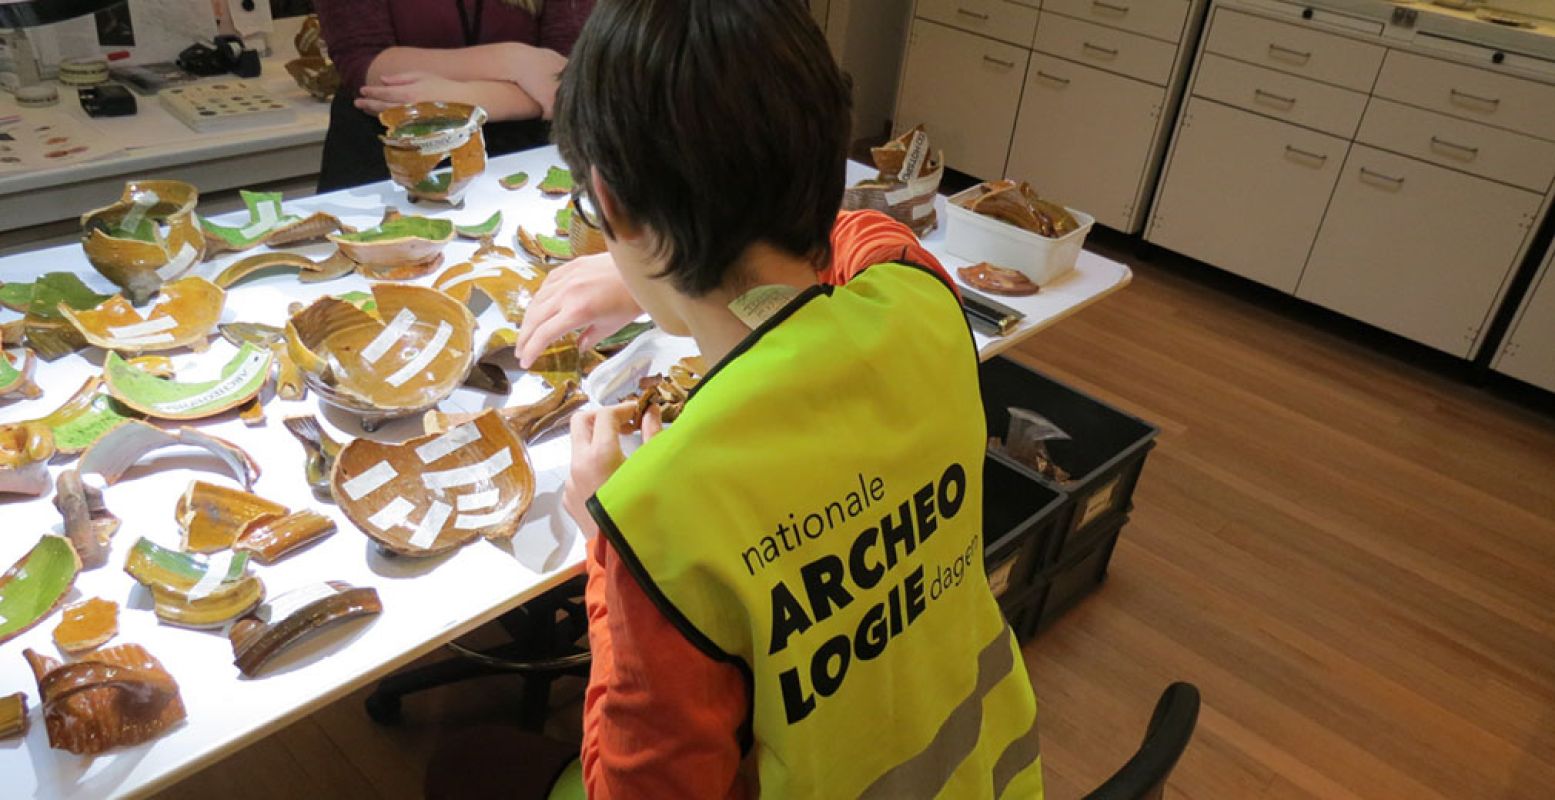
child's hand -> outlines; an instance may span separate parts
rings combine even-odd
[[[632,403],[625,404],[579,412],[572,417],[571,424],[572,453],[569,478],[563,492],[563,506],[590,540],[597,534],[598,528],[585,504],[625,460],[619,441],[621,421],[630,415],[634,408]]]
[[[579,258],[555,269],[548,275],[526,310],[514,353],[526,370],[555,341],[573,330],[581,330],[579,348],[584,351],[619,330],[642,313],[642,309],[631,296],[610,254],[599,254]]]

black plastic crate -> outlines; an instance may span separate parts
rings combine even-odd
[[[988,453],[984,464],[983,519],[985,568],[994,594],[1014,625],[1013,612],[1028,604],[1038,572],[1048,561],[1062,534],[1061,526],[1068,520],[1061,514],[1068,501],[1066,495],[1000,454]]]
[[[1034,582],[1039,588],[1023,612],[1022,621],[1025,630],[1017,629],[1017,636],[1024,636],[1045,631],[1059,618],[1101,585],[1105,581],[1115,547],[1122,529],[1128,521],[1128,514],[1114,514],[1095,521],[1089,533],[1069,558],[1041,572]]]
[[[1072,500],[1062,514],[1067,520],[1062,527],[1057,548],[1049,552],[1043,567],[1070,559],[1093,536],[1085,529],[1110,515],[1122,515],[1131,509],[1134,490],[1158,431],[1156,427],[1010,359],[1001,357],[984,362],[979,370],[989,435],[1004,438],[1008,429],[1010,407],[1026,407],[1052,421],[1072,438],[1047,442],[1049,457],[1070,474],[1071,480],[1058,487]],[[1024,466],[1020,467],[1040,480],[1052,483]]]

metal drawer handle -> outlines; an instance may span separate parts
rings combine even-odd
[[[1359,171],[1363,177],[1373,177],[1390,183],[1397,187],[1401,187],[1404,183],[1405,179],[1401,177],[1393,177],[1370,169],[1362,166]]]
[[[1071,83],[1071,79],[1056,76],[1040,70],[1036,72],[1038,76],[1043,78],[1060,84],[1067,85]]]
[[[1478,156],[1479,148],[1455,143],[1438,137],[1433,135],[1430,139],[1431,144],[1439,148],[1458,151],[1467,154],[1468,158],[1471,159]]]
[[[983,55],[983,61],[1007,68],[1013,68],[1016,64],[1011,61],[996,58],[988,55]]]
[[[1291,109],[1297,102],[1296,98],[1275,94],[1259,88],[1255,88],[1254,92],[1255,96],[1270,99],[1282,104]]]
[[[1097,9],[1109,11],[1118,14],[1126,14],[1131,10],[1129,6],[1113,4],[1102,0],[1092,0],[1092,6]]]
[[[1288,56],[1289,60],[1293,60],[1300,64],[1304,64],[1309,61],[1312,55],[1311,51],[1301,51],[1279,45],[1271,42],[1268,46],[1268,50],[1271,56]]]
[[[1480,103],[1494,107],[1498,107],[1501,101],[1499,98],[1489,98],[1461,91],[1453,87],[1450,91],[1450,97],[1461,100],[1468,100]]]
[[[1119,51],[1113,48],[1109,48],[1094,44],[1088,41],[1082,43],[1084,49],[1095,51],[1103,54],[1109,57],[1116,57]]]
[[[958,7],[957,13],[969,17],[982,21],[988,21],[990,18],[989,14],[972,10],[964,7]]]
[[[1316,153],[1298,148],[1290,145],[1286,145],[1284,150],[1288,153],[1305,157],[1324,163],[1328,160],[1328,155]]]

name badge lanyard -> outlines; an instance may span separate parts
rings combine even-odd
[[[459,15],[461,28],[466,46],[473,46],[479,43],[484,5],[484,0],[474,0],[473,20],[466,9],[464,0],[455,0],[455,5]]]

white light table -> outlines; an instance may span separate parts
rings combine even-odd
[[[365,685],[558,584],[580,570],[584,544],[558,502],[570,454],[566,437],[555,437],[529,449],[537,477],[537,498],[516,538],[505,546],[478,541],[448,556],[424,560],[383,558],[335,507],[315,502],[301,474],[303,450],[281,427],[283,416],[315,413],[337,438],[364,435],[352,416],[323,410],[312,394],[300,402],[269,401],[265,427],[247,428],[231,414],[197,424],[246,448],[264,467],[255,492],[294,508],[314,508],[335,518],[340,528],[333,536],[272,566],[254,566],[272,597],[298,586],[331,579],[377,588],[385,611],[377,618],[348,622],[289,652],[259,679],[241,679],[224,634],[161,626],[151,612],[149,595],[121,570],[130,548],[141,535],[172,548],[180,543],[172,508],[193,478],[234,486],[203,456],[174,453],[143,464],[106,492],[107,505],[124,520],[106,566],[80,574],[67,602],[98,596],[121,604],[120,633],[110,644],[139,643],[159,658],[180,685],[188,720],[156,741],[88,759],[48,748],[35,682],[21,655],[25,647],[56,656],[51,637],[58,613],[0,648],[0,695],[23,690],[33,709],[27,737],[0,742],[1,796],[41,798],[121,796],[151,794]],[[533,185],[559,158],[552,147],[496,158],[472,188],[463,209],[408,204],[398,188],[383,183],[289,202],[292,212],[328,211],[357,226],[376,223],[385,205],[466,223],[479,222],[499,208],[505,213],[500,240],[511,241],[518,225],[549,232],[559,202],[540,195]],[[1014,303],[1030,316],[1012,336],[978,342],[987,357],[1128,282],[1129,271],[1115,263],[1086,253],[1077,272],[1040,295]],[[308,286],[286,272],[250,279],[231,288],[222,319],[282,323],[289,303],[368,287],[358,276]],[[36,377],[45,395],[0,406],[0,423],[35,418],[55,408],[101,366],[102,352],[89,350],[41,365]],[[0,569],[17,561],[42,534],[58,530],[60,518],[48,498],[3,498],[8,535],[0,536]],[[78,245],[67,245],[0,258],[0,281],[29,280],[46,271],[71,270],[102,292],[112,288],[87,265]],[[234,350],[218,338],[208,353],[176,356],[180,380],[211,378]],[[470,411],[508,403],[510,399],[463,388],[443,404],[445,410]],[[372,436],[398,440],[420,433],[418,419],[390,422]],[[526,402],[542,393],[538,379],[525,375],[516,382],[514,402]],[[496,179],[519,170],[532,175],[531,186],[513,193],[500,188]],[[446,249],[446,265],[461,263],[475,245],[457,241]],[[230,254],[197,267],[197,274],[211,276],[240,256]],[[492,308],[480,315],[483,337],[498,321]],[[299,251],[322,258],[331,247],[310,244]]]

